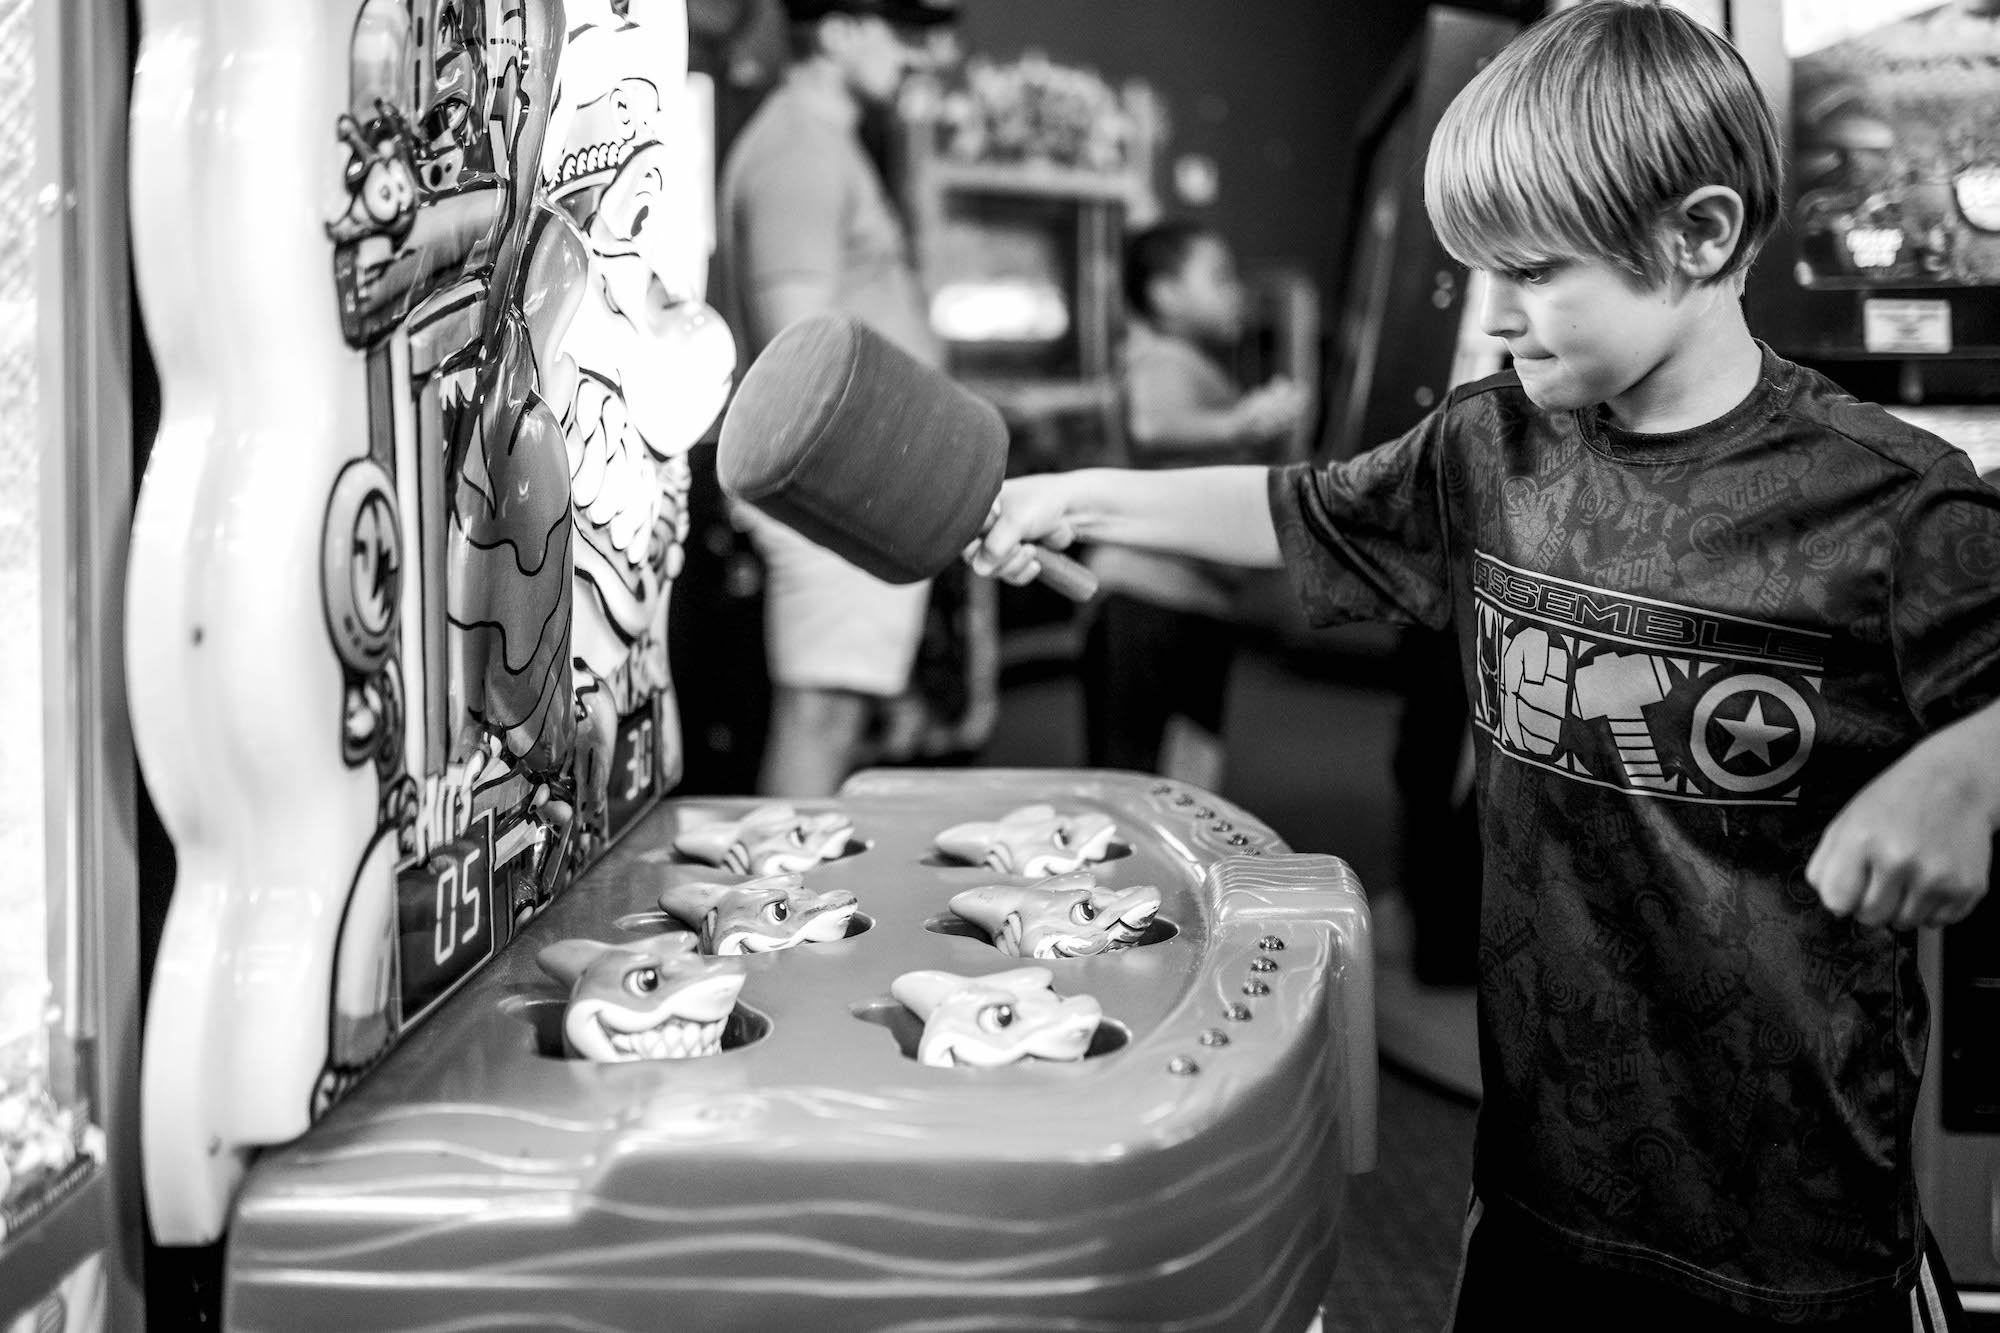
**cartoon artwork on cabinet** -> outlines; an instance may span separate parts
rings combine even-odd
[[[541,392],[561,418],[571,486],[574,527],[578,835],[587,851],[622,832],[650,798],[678,782],[683,752],[667,656],[667,604],[688,533],[689,449],[703,436],[727,400],[735,365],[734,343],[725,324],[702,300],[710,245],[701,136],[689,96],[684,0],[571,0],[556,108],[539,169],[547,196],[586,240],[587,265],[575,314],[556,350]]]
[[[584,247],[564,220],[537,203],[535,170],[550,107],[560,12],[553,4],[502,5],[492,0],[365,0],[352,29],[350,107],[336,122],[347,208],[326,226],[343,340],[367,357],[368,451],[341,471],[328,505],[324,540],[327,625],[343,667],[342,752],[349,767],[371,767],[379,781],[378,831],[358,867],[337,947],[327,1065],[313,1098],[316,1115],[559,890],[575,861],[571,759],[578,725],[571,662],[571,481],[561,425],[545,391],[549,368],[580,291]]]
[[[348,208],[328,225],[343,338],[368,356],[370,449],[337,482],[326,524],[327,621],[344,668],[343,756],[379,776],[380,820],[342,923],[327,1071],[315,1099],[316,1112],[484,960],[679,778],[681,746],[666,651],[667,595],[682,562],[689,472],[685,455],[724,406],[736,359],[727,327],[700,299],[709,246],[682,0],[575,0],[557,65],[549,12],[510,9],[482,0],[366,0],[354,29],[351,109],[338,120]]]

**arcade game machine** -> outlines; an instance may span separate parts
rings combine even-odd
[[[863,772],[834,799],[785,808],[734,796],[669,801],[682,755],[664,627],[685,538],[686,452],[723,406],[735,360],[727,331],[700,299],[708,233],[686,99],[686,16],[680,0],[148,1],[132,111],[132,218],[140,297],[160,368],[164,413],[132,528],[127,646],[134,739],[180,867],[147,1010],[141,1105],[147,1211],[162,1244],[224,1243],[222,1321],[229,1329],[1077,1327],[1300,1330],[1313,1322],[1333,1265],[1346,1174],[1373,1164],[1374,1054],[1367,904],[1344,862],[1292,853],[1254,816],[1190,786],[1121,773]]]
[[[1431,5],[1418,32],[1377,84],[1357,117],[1354,187],[1349,203],[1344,289],[1337,294],[1339,315],[1329,373],[1329,408],[1317,458],[1334,462],[1395,438],[1422,418],[1455,384],[1498,370],[1498,358],[1477,339],[1477,300],[1464,270],[1443,250],[1422,209],[1422,163],[1426,145],[1451,100],[1519,29],[1513,20],[1447,5]]]
[[[1481,332],[1479,282],[1445,252],[1429,223],[1422,201],[1422,160],[1427,145],[1449,102],[1520,29],[1512,18],[1433,4],[1397,60],[1382,76],[1357,115],[1353,177],[1333,344],[1327,365],[1328,407],[1315,454],[1319,462],[1339,461],[1394,439],[1422,419],[1453,387],[1501,370],[1504,343]],[[1400,813],[1400,899],[1384,912],[1378,984],[1378,1037],[1385,1058],[1469,1099],[1480,1094],[1474,1002],[1480,857],[1469,775],[1471,726],[1455,639],[1449,633],[1362,625],[1338,631],[1355,647],[1393,657],[1395,678],[1405,698],[1398,716],[1394,771]],[[1282,609],[1296,619],[1288,589]]]
[[[2000,119],[2000,5],[1987,0],[1895,0],[1834,4],[1816,0],[1732,0],[1730,34],[1772,94],[1790,136],[1789,222],[1755,270],[1747,300],[1753,329],[1782,354],[1814,366],[1844,387],[1965,449],[1984,476],[2000,482]],[[2000,1012],[2000,902],[1993,896],[1967,921],[1924,939],[1920,952],[1934,1015],[1928,1069],[1918,1113],[1916,1145],[1928,1216],[1969,1312],[2000,1315]]]

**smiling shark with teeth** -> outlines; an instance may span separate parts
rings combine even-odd
[[[843,889],[816,891],[806,888],[802,875],[797,872],[766,876],[739,884],[691,883],[672,886],[659,896],[660,909],[698,931],[702,952],[718,956],[777,951],[803,943],[833,942],[845,937],[859,902],[853,893]]]
[[[564,1048],[571,1057],[605,1062],[684,1058],[715,1054],[721,1049],[722,1033],[746,978],[741,961],[720,961],[701,956],[688,933],[675,932],[616,945],[581,939],[562,940],[541,950],[536,961],[543,971],[572,988],[563,1017]]]
[[[735,820],[719,817],[702,820],[690,813],[673,844],[682,855],[741,874],[764,876],[802,872],[822,861],[834,860],[845,854],[853,834],[852,820],[835,810],[805,815],[786,804],[770,804],[757,807]]]
[[[1099,885],[1091,871],[1076,871],[1029,886],[990,885],[963,891],[950,899],[949,910],[985,931],[996,949],[1007,955],[1028,958],[1084,957],[1131,947],[1153,923],[1162,903],[1161,891],[1150,885],[1118,890]]]
[[[938,834],[933,843],[940,854],[970,864],[983,865],[998,872],[1036,878],[1067,874],[1089,863],[1107,859],[1116,830],[1110,817],[1093,811],[1062,815],[1052,805],[1038,804],[1021,807],[995,821],[969,822],[950,827]]]
[[[924,1065],[994,1067],[1031,1059],[1074,1062],[1085,1054],[1102,1020],[1102,1008],[1094,996],[1059,997],[1051,988],[1053,974],[1046,968],[1033,967],[977,977],[932,970],[912,971],[894,979],[890,993],[925,1024],[916,1057]]]

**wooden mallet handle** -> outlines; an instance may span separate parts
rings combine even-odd
[[[1064,554],[1036,544],[1039,569],[1036,579],[1061,595],[1078,602],[1087,602],[1096,596],[1099,586],[1097,577],[1082,563]]]

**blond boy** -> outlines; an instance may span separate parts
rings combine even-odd
[[[1671,7],[1606,0],[1550,17],[1511,46],[1454,101],[1431,144],[1426,205],[1447,248],[1493,279],[1482,322],[1510,345],[1514,369],[1460,390],[1409,434],[1342,466],[1067,474],[1008,483],[973,566],[1018,581],[1035,572],[1025,541],[1117,543],[1288,570],[1315,622],[1377,618],[1455,630],[1474,714],[1483,842],[1479,1015],[1485,1091],[1456,1327],[1935,1329],[1957,1309],[1918,1213],[1909,1139],[1927,1026],[1913,928],[1961,919],[1985,893],[2000,795],[2000,503],[1956,451],[1775,355],[1750,335],[1740,305],[1742,276],[1774,224],[1781,194],[1774,118],[1735,51]]]

